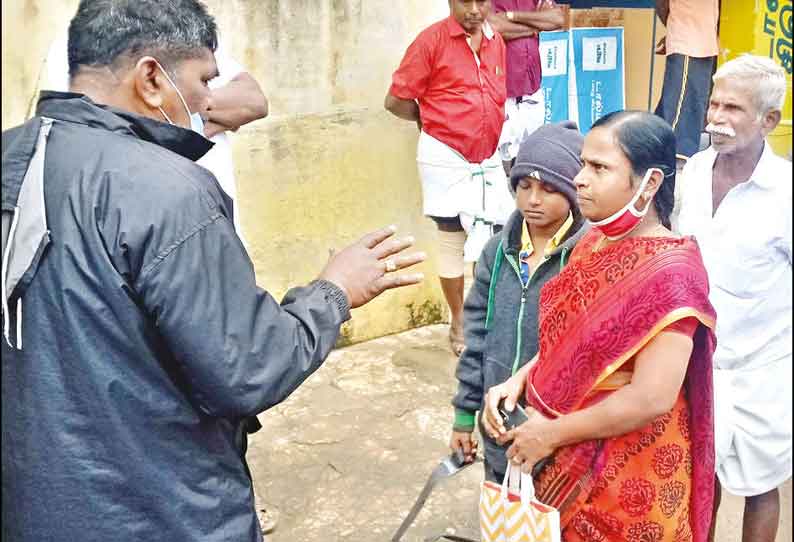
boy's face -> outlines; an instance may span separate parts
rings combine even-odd
[[[518,181],[516,188],[516,203],[526,222],[530,226],[535,226],[540,228],[559,227],[566,219],[571,209],[568,199],[561,193],[557,191],[549,184],[545,183],[540,179],[529,176]]]

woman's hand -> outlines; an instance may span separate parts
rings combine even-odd
[[[487,393],[484,402],[484,411],[482,419],[484,428],[488,435],[495,439],[506,433],[502,418],[498,410],[499,403],[504,399],[505,403],[505,409],[511,412],[514,409],[519,397],[521,397],[524,391],[526,379],[526,375],[524,371],[520,371],[503,383],[490,388]]]
[[[548,419],[535,410],[527,409],[528,420],[517,427],[505,433],[498,438],[499,444],[504,444],[512,440],[513,442],[506,452],[508,460],[519,466],[524,473],[530,474],[535,464],[552,454],[558,446],[558,441],[555,420]]]

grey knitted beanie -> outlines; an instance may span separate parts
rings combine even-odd
[[[582,168],[580,157],[584,138],[573,121],[565,121],[561,123],[543,125],[523,140],[510,174],[510,187],[514,194],[519,180],[537,172],[541,180],[560,192],[568,199],[574,214],[578,214],[578,205],[575,186],[573,180]]]

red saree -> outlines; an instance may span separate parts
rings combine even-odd
[[[539,500],[560,510],[563,541],[706,542],[711,521],[714,489],[714,454],[712,365],[715,313],[708,300],[708,281],[698,247],[691,238],[630,238],[593,252],[604,236],[593,230],[578,243],[566,268],[543,288],[540,300],[539,359],[528,375],[527,404],[551,418],[591,406],[631,380],[634,355],[664,329],[687,329],[695,342],[684,382],[674,409],[640,430],[610,439],[584,442],[558,449],[534,482]]]

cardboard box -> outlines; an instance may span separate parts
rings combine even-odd
[[[621,27],[625,26],[624,9],[608,8],[593,8],[589,9],[570,9],[569,20],[571,27]]]

